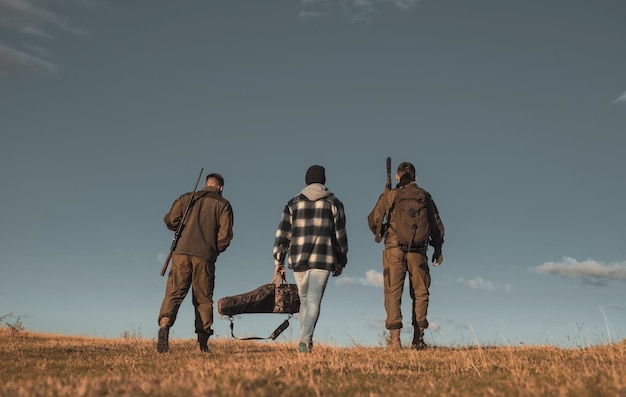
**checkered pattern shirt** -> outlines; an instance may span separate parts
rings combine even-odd
[[[348,243],[347,239],[345,214],[342,202],[323,186],[319,185],[323,190],[321,194],[311,201],[305,194],[307,188],[288,202],[283,211],[281,220],[276,233],[273,253],[276,264],[282,264],[288,254],[288,267],[296,271],[305,271],[309,269],[322,269],[333,271],[336,266],[345,266],[347,262]]]

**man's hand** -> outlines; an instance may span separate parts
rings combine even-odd
[[[433,252],[432,260],[433,266],[439,266],[443,261],[443,259],[441,247],[435,247],[434,254]]]
[[[282,264],[275,265],[275,274],[281,276],[282,276],[286,273],[285,272],[284,264],[280,263]]]
[[[332,273],[332,277],[337,277],[341,275],[343,271],[344,267],[336,264],[335,269]]]

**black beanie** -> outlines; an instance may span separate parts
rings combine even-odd
[[[318,165],[314,165],[309,167],[306,173],[305,181],[307,185],[314,183],[318,183],[325,184],[326,180],[325,175],[325,167]]]

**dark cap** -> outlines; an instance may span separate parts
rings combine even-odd
[[[325,184],[326,180],[325,175],[325,167],[318,165],[313,165],[307,169],[305,180],[307,185],[315,183]]]

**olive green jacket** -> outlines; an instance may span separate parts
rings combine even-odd
[[[233,225],[234,221],[233,212],[229,201],[223,198],[218,188],[211,186],[207,186],[196,193],[182,229],[179,239],[173,252],[179,254],[185,254],[200,257],[214,262],[218,255],[228,247],[233,237]],[[182,195],[174,201],[170,210],[164,217],[164,221],[168,229],[175,231],[177,230],[184,212],[193,192],[189,192]]]
[[[397,189],[390,189],[381,194],[374,208],[368,216],[368,225],[370,229],[375,236],[375,241],[380,242],[384,237],[385,243],[385,247],[397,247],[398,241],[395,232],[396,227],[393,212]],[[430,194],[426,191],[429,222],[430,240],[428,244],[438,249],[443,245],[445,230],[437,208]],[[409,184],[417,185],[414,181]]]

